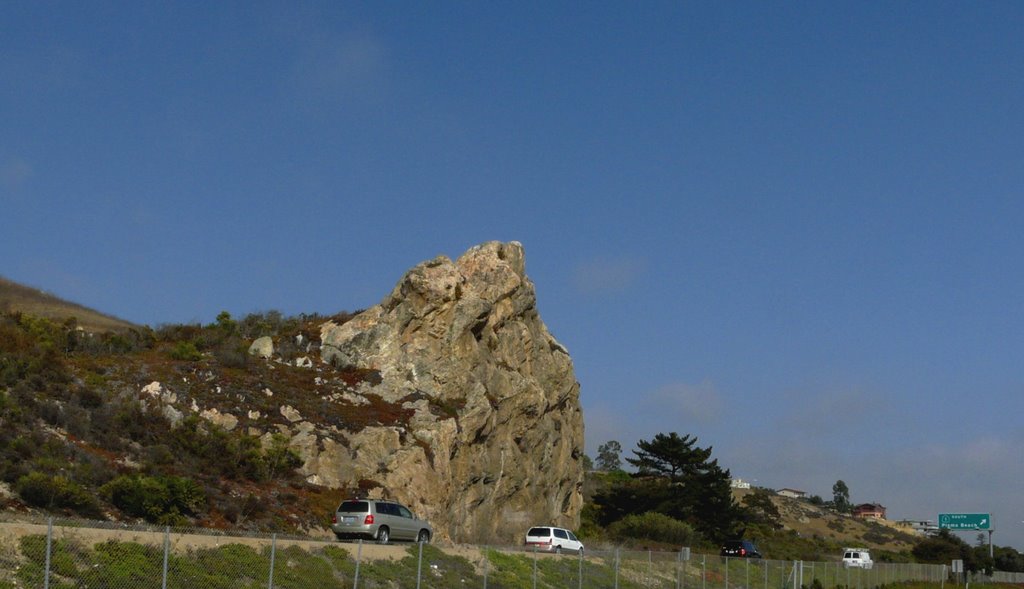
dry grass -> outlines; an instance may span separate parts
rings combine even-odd
[[[79,326],[89,332],[104,332],[108,331],[121,332],[137,327],[131,323],[120,319],[59,298],[40,290],[22,285],[0,277],[0,312],[21,312],[61,322],[70,318],[75,318]]]
[[[910,549],[921,537],[908,528],[899,527],[895,522],[884,520],[879,521],[857,518],[836,513],[826,508],[814,505],[806,501],[773,495],[771,499],[779,510],[785,528],[796,531],[801,537],[831,540],[847,545],[863,546],[873,550],[897,552]],[[744,489],[733,489],[734,495],[737,502],[753,491]]]

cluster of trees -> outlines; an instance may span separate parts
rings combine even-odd
[[[741,506],[733,500],[730,485],[730,472],[719,465],[717,459],[712,458],[712,447],[699,447],[697,438],[672,432],[656,434],[652,439],[639,441],[633,455],[624,460],[636,470],[628,475],[622,472],[621,446],[616,440],[600,445],[594,464],[598,469],[620,474],[593,496],[591,518],[607,530],[630,528],[639,518],[657,514],[662,517],[659,524],[665,527],[674,526],[676,538],[685,535],[679,526],[690,529],[692,539],[716,542],[742,533],[749,524],[777,525],[779,515],[767,494],[752,494],[750,503]]]
[[[812,495],[807,498],[807,501],[814,505],[831,509],[839,513],[848,514],[852,512],[854,506],[850,498],[850,491],[846,483],[840,479],[832,486],[833,498],[830,502],[817,495]]]
[[[941,529],[937,535],[931,536],[917,544],[912,550],[912,554],[918,562],[941,564],[947,564],[954,560],[962,560],[967,571],[989,571],[1024,572],[1024,555],[1010,547],[993,546],[992,557],[984,534],[979,534],[977,542],[973,547],[947,529]]]

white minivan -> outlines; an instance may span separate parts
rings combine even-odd
[[[550,526],[531,527],[526,536],[526,545],[528,549],[539,550],[556,553],[569,552],[583,554],[584,546],[572,532],[566,529]]]
[[[848,568],[853,568],[872,569],[873,563],[868,549],[864,548],[845,548],[842,560],[844,566]]]

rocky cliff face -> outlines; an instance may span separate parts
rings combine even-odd
[[[583,426],[578,387],[568,352],[550,334],[537,313],[534,286],[525,274],[524,253],[521,244],[491,242],[470,249],[455,262],[444,256],[419,264],[405,274],[390,294],[380,303],[343,324],[325,323],[321,330],[320,360],[341,369],[379,373],[379,378],[360,384],[344,402],[359,403],[370,397],[399,405],[412,416],[405,425],[367,426],[357,431],[325,435],[313,426],[293,426],[293,446],[301,450],[309,480],[336,487],[359,487],[372,496],[388,495],[402,501],[434,524],[436,536],[461,541],[519,541],[529,526],[540,523],[576,526],[581,508]]]

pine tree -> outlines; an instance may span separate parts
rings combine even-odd
[[[674,432],[669,434],[657,434],[651,441],[641,440],[633,452],[636,458],[626,458],[627,462],[638,469],[633,479],[616,485],[595,497],[603,524],[607,525],[629,515],[653,511],[690,524],[707,538],[714,540],[724,539],[735,531],[742,511],[732,499],[729,471],[720,467],[715,459],[711,459],[712,449],[697,446],[697,437],[681,436]]]
[[[603,471],[616,471],[621,469],[621,462],[620,457],[622,449],[620,443],[615,440],[611,440],[598,447],[598,452],[596,464],[599,469]]]

